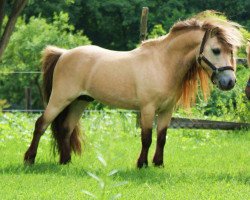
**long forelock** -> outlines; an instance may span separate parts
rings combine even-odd
[[[218,27],[219,29],[219,30],[216,36],[217,36],[219,42],[226,48],[230,50],[233,50],[240,47],[241,46],[243,42],[243,38],[241,33],[240,32],[240,28],[241,26],[236,23],[228,21],[226,21],[218,20],[214,22],[212,21],[205,21],[204,24],[206,27],[206,24],[212,24],[209,26]]]
[[[205,31],[207,30],[211,30],[214,28],[218,27],[220,29],[219,30],[216,36],[217,36],[219,42],[227,49],[232,50],[236,49],[241,46],[243,42],[243,38],[242,35],[239,30],[241,27],[239,24],[229,21],[211,17],[212,18],[206,18],[205,20],[201,20],[197,19],[195,17],[184,21],[177,22],[170,30],[170,33],[175,34],[176,32],[183,31],[195,30],[200,29]]]

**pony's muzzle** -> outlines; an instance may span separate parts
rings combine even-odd
[[[232,77],[221,77],[218,82],[218,87],[222,90],[230,90],[234,87],[236,82],[236,78]]]

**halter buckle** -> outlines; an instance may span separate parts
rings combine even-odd
[[[199,54],[198,58],[198,62],[201,66],[201,61],[204,56],[204,54],[202,52],[201,54]]]

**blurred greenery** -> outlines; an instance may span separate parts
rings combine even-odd
[[[153,28],[153,30],[148,34],[148,38],[157,38],[157,37],[165,35],[167,32],[164,30],[162,25],[160,24],[156,24]]]
[[[51,21],[53,20],[53,13],[63,11],[69,13],[70,19],[70,23],[74,24],[77,30],[84,30],[85,32],[93,43],[100,46],[117,50],[126,50],[134,48],[138,42],[139,38],[139,25],[142,6],[146,6],[149,7],[149,18],[148,22],[149,30],[152,30],[155,24],[162,24],[163,28],[168,32],[169,29],[176,21],[185,19],[199,12],[210,9],[219,11],[226,14],[225,15],[230,19],[237,22],[246,27],[246,29],[250,30],[250,1],[242,0],[227,0],[223,1],[209,0],[206,1],[202,0],[122,0],[124,1],[116,0],[76,0],[69,4],[59,0],[50,1],[46,0],[32,0],[32,2],[25,8],[24,13],[28,18],[32,16],[41,16]]]
[[[15,32],[13,34],[5,52],[0,66],[1,72],[24,71],[22,72],[35,71],[40,72],[41,65],[40,63],[42,50],[48,45],[55,45],[62,48],[70,48],[91,43],[89,39],[84,35],[82,31],[77,31],[73,25],[69,24],[69,17],[67,13],[60,12],[59,14],[54,14],[53,20],[50,24],[44,18],[38,17],[39,18],[31,17],[28,23],[26,23],[24,18],[19,18],[17,23]],[[12,103],[12,107],[18,108],[19,107],[24,107],[24,87],[32,87],[32,108],[42,107],[42,99],[39,91],[41,75],[39,74],[2,74],[0,78],[0,89],[1,99],[8,99],[8,101]]]

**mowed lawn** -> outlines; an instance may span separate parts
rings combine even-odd
[[[149,155],[150,167],[139,170],[136,167],[136,161],[140,151],[140,130],[135,127],[135,117],[132,113],[121,114],[117,112],[103,113],[93,112],[86,114],[82,122],[86,140],[83,156],[73,156],[70,165],[62,166],[58,164],[58,155],[54,157],[51,149],[50,131],[47,131],[41,140],[35,164],[34,166],[23,166],[23,155],[31,140],[34,122],[38,115],[16,114],[5,114],[0,117],[0,199],[71,199],[126,199],[130,200],[137,199],[155,200],[162,199],[234,199],[250,199],[250,131],[224,131],[176,129],[169,129],[164,158],[165,168],[154,167],[151,162],[155,147],[156,134],[154,133]]]

